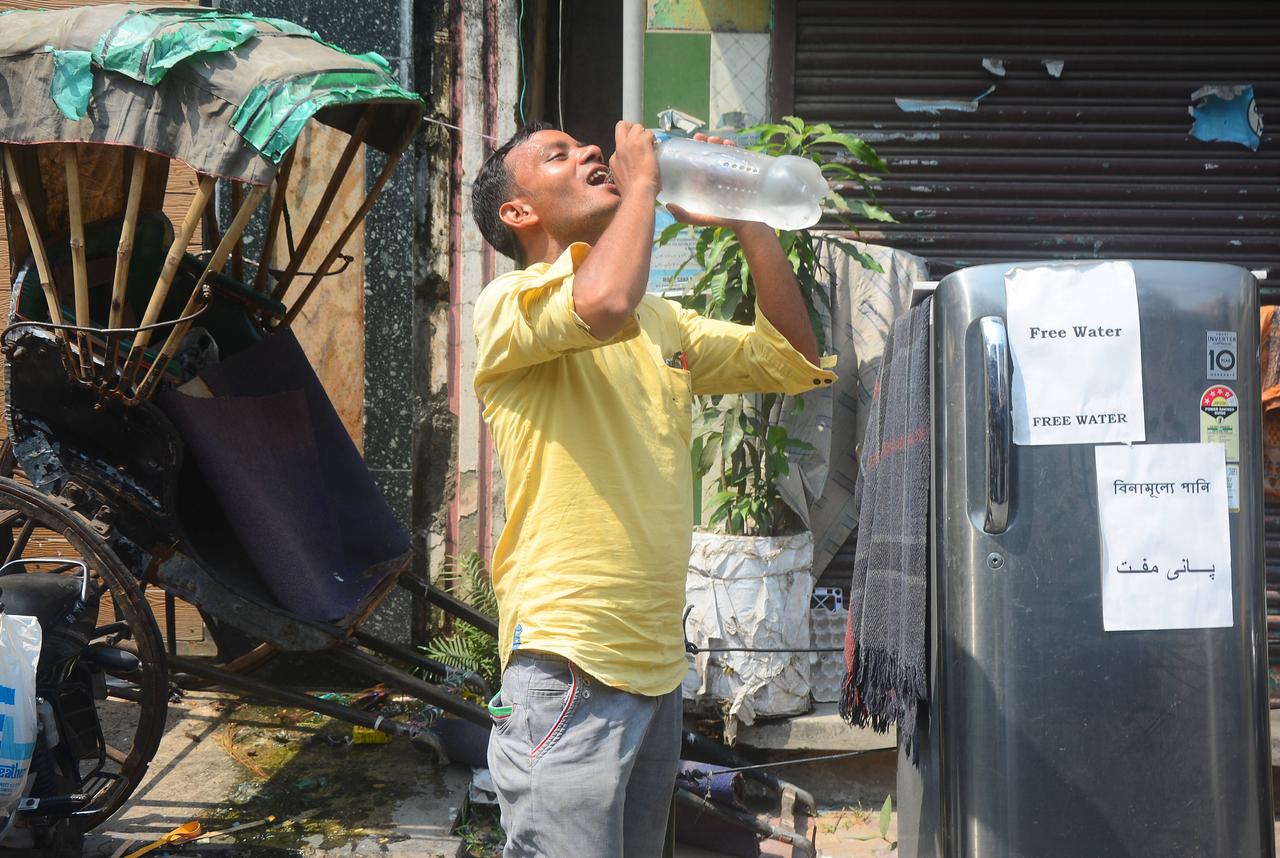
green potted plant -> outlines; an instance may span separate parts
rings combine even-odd
[[[812,452],[812,446],[787,432],[787,418],[803,407],[805,399],[774,394],[700,396],[695,404],[693,449],[695,508],[707,528],[696,531],[690,565],[688,635],[694,644],[772,649],[808,647],[808,610],[811,587],[812,538],[780,489],[796,458]],[[823,203],[830,223],[857,234],[859,221],[891,222],[893,218],[874,202],[874,171],[887,171],[886,165],[868,144],[854,136],[788,116],[778,123],[755,125],[742,133],[759,135],[747,148],[773,155],[794,155],[814,160],[834,187]],[[717,700],[726,714],[726,736],[732,740],[738,720],[749,724],[757,716],[793,714],[808,708],[808,655],[789,653],[717,653],[715,671],[708,653],[698,655],[696,696]],[[672,224],[655,239],[662,246],[689,229],[694,239],[689,261],[701,271],[680,300],[684,305],[712,318],[751,324],[755,310],[754,284],[740,244],[731,229]],[[870,270],[881,271],[880,265],[852,242],[826,231],[806,229],[778,233],[805,300],[821,352],[827,343],[824,321],[832,304],[832,276],[822,261],[830,252],[846,254]]]
[[[499,687],[501,680],[499,647],[496,638],[463,620],[455,620],[449,632],[434,636],[422,650],[430,657],[458,672],[445,680],[445,686],[466,699],[483,706],[488,701],[466,682],[467,675],[478,676],[494,691]],[[468,552],[449,560],[443,580],[451,584],[457,596],[483,614],[497,618],[498,606],[484,559],[477,552]],[[485,767],[489,729],[443,712],[430,725],[433,733],[439,738],[443,752],[452,760],[478,767]]]

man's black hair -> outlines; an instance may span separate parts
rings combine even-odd
[[[499,210],[504,203],[510,200],[515,190],[515,185],[505,165],[505,158],[509,152],[537,132],[554,128],[552,124],[544,122],[533,122],[523,126],[511,138],[488,157],[472,185],[472,207],[474,219],[484,238],[500,253],[520,263],[520,249],[514,232],[500,219]]]

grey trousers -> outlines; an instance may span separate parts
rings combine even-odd
[[[501,690],[489,706],[494,722],[488,752],[489,767],[498,795],[506,841],[504,858],[658,858],[662,853],[680,745],[681,713],[680,689],[657,698],[636,695],[604,685],[560,657],[532,652],[514,653],[504,673]]]

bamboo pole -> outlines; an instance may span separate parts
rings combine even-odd
[[[315,212],[284,273],[274,289],[272,296],[275,300],[282,300],[292,280],[299,270],[311,246],[323,225],[327,213],[348,171],[353,160],[369,131],[372,115],[370,110],[366,110],[359,121],[335,167],[334,173],[326,187]]]
[[[145,181],[147,157],[141,150],[134,150],[131,159],[131,173],[124,218],[117,250],[108,325],[112,329],[122,327],[124,304],[127,289],[128,272],[134,247],[136,228],[139,213],[141,197]],[[107,378],[114,378],[119,361],[119,334],[109,334],[107,340],[107,354],[104,359]]]
[[[258,260],[258,266],[253,286],[256,292],[264,292],[271,254],[273,249],[285,203],[289,178],[294,158],[295,149],[291,148],[277,171],[269,216],[264,235],[264,239]]]
[[[83,329],[92,327],[89,294],[82,200],[79,172],[79,154],[77,144],[71,143],[64,148],[64,163],[66,182],[71,257],[73,270],[74,300],[77,327]],[[81,379],[90,381],[96,373],[93,357],[92,340],[87,330],[76,330],[76,335]]]
[[[10,147],[4,146],[3,153],[4,165],[8,176],[13,197],[21,215],[46,301],[51,322],[60,325],[64,323],[48,257],[27,195],[20,178]],[[69,344],[66,332],[60,329],[55,329],[55,336],[61,340],[71,358]],[[76,366],[73,358],[71,365]]]
[[[151,331],[144,328],[155,323],[161,312],[174,278],[217,180],[212,176],[204,176],[200,180],[196,193],[170,248],[142,319],[138,325],[144,330],[139,330],[135,337],[120,377],[121,383],[136,371],[151,336]]]
[[[295,302],[288,310],[282,322],[282,326],[290,325],[316,288],[355,230],[363,220],[382,191],[403,154],[403,150],[388,156],[384,167],[364,200],[312,276]]]
[[[231,256],[233,277],[238,282],[243,282],[243,230],[238,237]],[[241,182],[231,181],[231,206],[233,211],[239,211],[243,203],[243,186]]]
[[[258,207],[268,191],[268,185],[254,186],[238,210],[218,246],[197,281],[187,302],[178,318],[186,317],[194,313],[198,305],[203,299],[204,286],[209,279],[221,271],[232,251],[238,243],[249,220]],[[153,363],[137,388],[133,401],[147,398],[158,383],[167,365],[193,323],[191,319],[174,326]]]

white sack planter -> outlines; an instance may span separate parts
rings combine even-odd
[[[699,647],[746,647],[762,649],[806,648],[810,646],[809,610],[812,587],[813,538],[809,532],[783,537],[746,537],[694,532],[685,598],[691,610],[684,628],[689,641]],[[717,700],[724,714],[726,742],[734,743],[739,723],[750,726],[757,719],[806,713],[810,704],[810,658],[809,653],[699,652],[683,685],[683,697],[689,700]]]

